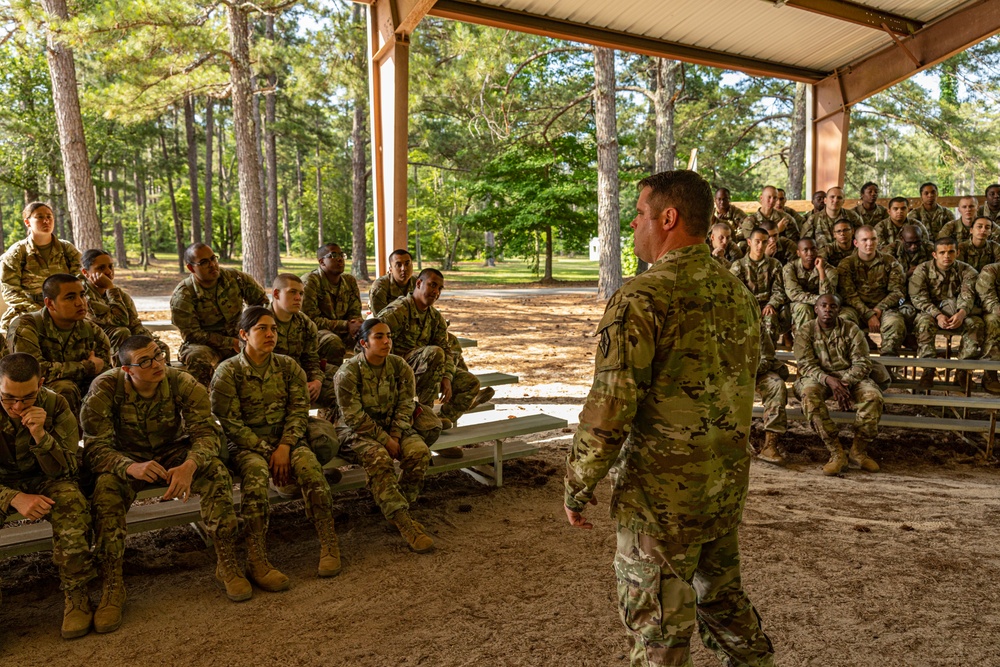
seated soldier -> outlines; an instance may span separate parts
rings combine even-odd
[[[760,460],[776,465],[785,465],[785,460],[778,445],[779,436],[787,431],[787,390],[785,382],[789,374],[784,362],[777,360],[773,343],[770,336],[761,327],[760,346],[760,359],[756,374],[755,387],[764,407],[763,423],[765,431],[765,440],[763,448],[757,455]],[[801,239],[801,243],[809,239]]]
[[[789,262],[794,260],[797,255],[797,249],[796,242],[784,237],[780,236],[776,225],[769,220],[761,221],[760,227],[769,232],[769,239],[765,246],[765,255],[774,258],[783,266]]]
[[[170,353],[168,345],[151,334],[142,324],[131,296],[122,288],[115,286],[114,282],[115,272],[113,258],[106,252],[99,249],[90,249],[83,253],[81,271],[84,278],[83,282],[88,303],[88,318],[102,328],[108,338],[111,348],[112,364],[117,365],[119,347],[125,339],[134,335],[147,336],[155,340],[169,365]]]
[[[74,414],[78,414],[82,397],[88,391],[92,379],[111,366],[110,347],[107,337],[97,325],[87,320],[87,305],[81,280],[76,276],[60,273],[48,277],[43,286],[45,309],[22,315],[15,320],[8,334],[8,344],[11,352],[24,352],[36,358],[40,363],[42,378],[47,387],[66,398]]]
[[[995,183],[987,187],[984,196],[986,201],[981,205],[977,211],[977,216],[985,217],[991,220],[995,224],[1000,225],[1000,184]]]
[[[855,241],[856,253],[842,261],[838,268],[839,293],[844,306],[837,308],[841,317],[851,322],[863,330],[881,335],[880,354],[884,356],[897,356],[907,333],[905,321],[898,309],[904,297],[905,284],[902,268],[890,255],[877,251],[877,238],[871,226],[864,225],[857,230]]]
[[[715,193],[714,200],[715,206],[712,218],[712,224],[721,223],[727,224],[733,234],[737,233],[746,214],[739,208],[731,205],[730,196],[730,192],[727,188],[721,187]]]
[[[927,241],[919,225],[906,224],[901,232],[899,240],[885,249],[885,252],[893,256],[902,266],[907,284],[914,271],[919,264],[933,259],[934,245]]]
[[[869,181],[862,186],[860,193],[861,197],[857,204],[851,209],[861,218],[862,223],[873,227],[888,217],[889,213],[885,207],[877,203],[879,193],[879,189],[876,183]]]
[[[796,223],[798,229],[800,229],[804,221],[804,216],[797,211],[787,206],[787,200],[786,191],[781,188],[776,188],[776,209],[789,215]]]
[[[883,407],[882,392],[874,380],[869,377],[872,370],[869,348],[864,335],[856,325],[840,317],[839,298],[835,295],[824,295],[817,300],[815,307],[817,317],[797,332],[794,350],[799,376],[793,388],[801,402],[804,414],[815,432],[820,436],[830,453],[830,459],[823,467],[824,475],[837,475],[848,465],[848,459],[839,441],[839,430],[830,417],[826,400],[833,397],[843,411],[856,411],[854,440],[849,453],[850,462],[869,472],[879,472],[879,465],[867,455],[867,449],[876,436]]]
[[[413,372],[404,359],[392,354],[392,337],[388,326],[375,317],[364,322],[359,332],[359,342],[362,352],[346,360],[336,374],[336,388],[341,417],[337,428],[341,441],[355,453],[365,469],[368,487],[385,518],[395,525],[412,550],[422,554],[433,549],[433,541],[410,515],[409,509],[419,495],[431,457],[429,449],[413,426],[415,382]],[[397,479],[393,460],[399,460],[400,472]]]
[[[807,235],[801,232],[806,232],[808,227],[811,227],[811,218],[815,215],[825,210],[826,191],[816,191],[812,196],[811,201],[812,205],[812,209],[803,213],[803,223],[800,227],[800,232],[803,236]]]
[[[754,228],[759,227],[761,222],[768,221],[774,223],[780,236],[796,241],[800,236],[800,231],[794,218],[788,214],[775,208],[777,201],[777,191],[775,187],[770,185],[764,187],[759,198],[760,207],[758,211],[748,216],[741,221],[738,236],[742,240],[748,240],[751,232]]]
[[[91,629],[92,615],[86,584],[95,576],[88,541],[91,528],[90,506],[76,481],[79,433],[75,416],[64,398],[42,386],[39,362],[29,354],[13,353],[0,360],[0,449],[0,528],[11,514],[19,513],[27,520],[45,519],[51,524],[53,535],[52,560],[58,570],[65,601],[62,635],[66,639],[84,636]]]
[[[1000,261],[1000,244],[991,239],[995,226],[993,222],[983,216],[976,218],[972,226],[970,239],[958,243],[957,260],[967,263],[979,272],[987,265]]]
[[[391,302],[398,298],[406,296],[412,293],[415,287],[416,279],[413,275],[412,257],[406,249],[396,249],[389,257],[389,272],[379,277],[374,281],[369,289],[369,309],[373,315],[381,311]]]
[[[895,197],[889,201],[888,217],[874,226],[879,243],[879,249],[888,252],[888,248],[900,240],[903,229],[907,224],[916,225],[920,229],[924,239],[929,239],[929,233],[920,222],[915,223],[906,217],[909,210],[908,200],[903,197]]]
[[[807,237],[799,240],[797,248],[798,258],[783,267],[783,280],[785,292],[788,298],[793,326],[793,331],[815,318],[814,304],[820,295],[827,294],[837,293],[838,277],[837,269],[829,266],[823,258],[817,256],[815,245],[812,239]]]
[[[818,248],[821,249],[834,242],[834,225],[843,220],[847,221],[854,230],[863,224],[860,216],[853,211],[843,208],[845,198],[842,187],[833,187],[826,192],[825,207],[823,211],[811,215],[809,221],[802,231],[802,236],[808,236],[813,238]]]
[[[837,267],[846,258],[854,254],[855,249],[854,242],[854,228],[848,220],[839,220],[833,227],[833,232],[834,242],[820,248],[817,243],[818,255],[826,260],[829,265],[833,267]]]
[[[185,250],[184,257],[186,268],[191,274],[175,287],[170,303],[172,323],[180,330],[183,341],[178,354],[180,360],[197,380],[207,387],[218,363],[239,353],[240,345],[236,328],[244,306],[267,305],[265,292],[252,276],[236,269],[222,269],[211,247],[203,243],[194,243]]]
[[[1000,276],[1000,263],[994,263],[983,267],[977,278],[976,285],[976,292],[983,307],[986,331],[983,357],[995,361],[1000,361],[1000,284],[998,280]],[[996,371],[985,371],[982,383],[984,390],[992,394],[1000,394],[1000,381]]]
[[[742,258],[733,263],[730,270],[744,283],[755,297],[762,312],[761,326],[771,337],[774,342],[791,327],[785,315],[783,307],[788,303],[783,284],[782,267],[778,261],[765,255],[765,247],[770,237],[767,230],[757,227],[750,234],[748,241],[748,254]]]
[[[95,527],[95,555],[103,580],[102,598],[94,616],[94,629],[101,634],[119,629],[126,597],[123,573],[127,513],[138,492],[151,486],[166,485],[163,500],[176,499],[186,502],[192,494],[200,495],[202,523],[214,542],[217,555],[216,580],[232,601],[249,600],[253,592],[236,558],[235,545],[239,530],[232,498],[233,481],[221,457],[221,435],[212,415],[207,389],[186,372],[167,365],[165,356],[151,337],[139,335],[123,340],[119,350],[120,367],[99,375],[84,401],[80,419],[83,428],[85,465],[96,477],[92,499]]]
[[[942,226],[937,235],[937,238],[952,237],[958,245],[971,238],[973,224],[976,218],[976,212],[978,203],[975,197],[965,196],[960,198],[958,206],[959,218],[951,221]],[[992,234],[992,223],[991,221],[990,228]]]
[[[722,222],[714,224],[711,228],[709,238],[707,242],[711,249],[712,256],[726,268],[730,268],[733,262],[743,257],[744,253],[740,249],[736,243],[731,240],[732,231],[727,223]]]
[[[326,244],[316,252],[320,267],[302,276],[305,291],[302,312],[316,324],[319,332],[319,356],[329,364],[340,366],[349,347],[353,348],[354,340],[362,321],[360,293],[356,279],[344,270],[346,255],[337,244]]]
[[[955,218],[951,210],[937,204],[938,189],[936,184],[929,182],[921,185],[920,190],[921,204],[913,209],[907,216],[912,223],[921,222],[931,236],[926,239],[929,241],[936,237],[943,226]]]
[[[936,239],[933,259],[918,266],[909,281],[909,294],[911,302],[918,311],[915,322],[915,331],[918,345],[917,356],[921,358],[936,358],[935,340],[938,334],[950,335],[961,334],[960,359],[975,359],[981,356],[985,323],[976,313],[975,290],[978,274],[974,268],[956,259],[957,251],[954,239],[947,237]],[[920,382],[921,389],[932,389],[935,371],[932,367],[923,370]],[[955,382],[964,387],[968,378],[967,370],[956,370]]]

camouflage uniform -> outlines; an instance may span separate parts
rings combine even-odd
[[[788,302],[783,283],[782,267],[778,261],[766,256],[756,262],[748,255],[732,264],[730,271],[742,281],[756,298],[760,310],[769,305],[777,311],[776,315],[763,316],[762,327],[774,339],[789,330],[790,323],[783,308]]]
[[[787,207],[779,209],[778,210],[791,216],[796,223],[797,227],[800,231],[805,220],[805,215],[802,213]]]
[[[930,233],[922,223],[908,219],[898,226],[893,223],[891,219],[887,218],[880,222],[874,227],[878,242],[878,249],[882,251],[889,252],[888,248],[901,240],[902,229],[907,223],[915,226],[921,230],[922,238],[925,242],[931,239]]]
[[[836,217],[829,216],[825,210],[812,214],[802,230],[802,237],[812,237],[818,249],[836,243],[833,229],[836,223],[845,220],[851,224],[855,230],[864,224],[861,217],[855,212],[849,209],[842,208]]]
[[[301,311],[315,323],[319,331],[318,345],[320,357],[335,366],[339,366],[343,362],[346,352],[355,348],[355,340],[350,340],[348,322],[353,319],[361,319],[361,304],[359,287],[355,278],[347,273],[341,274],[339,284],[332,284],[320,267],[300,277],[303,281],[305,294]]]
[[[991,220],[996,225],[1000,225],[1000,210],[994,212],[989,207],[988,203],[982,203],[977,210],[976,217],[985,217]]]
[[[917,309],[915,329],[918,345],[917,357],[932,358],[936,356],[935,339],[937,334],[952,335],[961,334],[960,359],[974,359],[980,356],[985,324],[975,308],[975,297],[978,272],[966,263],[957,260],[945,274],[939,271],[933,260],[919,265],[909,281],[909,295],[912,303]],[[936,316],[943,313],[949,317],[964,308],[968,316],[956,330],[942,330],[937,327]]]
[[[415,381],[413,372],[402,357],[389,355],[381,369],[371,366],[361,353],[346,360],[337,373],[335,381],[338,402],[341,407],[341,418],[336,428],[341,441],[356,454],[365,469],[369,490],[386,518],[409,507],[419,495],[431,457],[428,447],[413,427]],[[400,446],[400,473],[397,480],[393,462],[385,446],[390,438],[396,438]]]
[[[957,259],[968,264],[978,271],[980,271],[986,266],[1000,261],[1000,244],[993,240],[987,239],[982,246],[976,247],[970,239],[959,244],[957,250]]]
[[[955,239],[956,245],[965,241],[971,241],[971,227],[966,227],[960,218],[949,222],[940,228],[936,236],[938,239],[950,236]]]
[[[983,307],[986,332],[986,339],[984,357],[994,360],[1000,360],[1000,294],[998,294],[998,277],[1000,277],[1000,263],[994,263],[984,267],[978,276],[976,283],[976,291]]]
[[[713,208],[713,213],[711,221],[711,226],[719,222],[728,224],[734,237],[736,236],[743,220],[747,217],[747,214],[736,206],[730,205],[729,212],[725,215],[720,215],[717,209]]]
[[[736,243],[730,240],[725,249],[723,257],[712,255],[714,259],[724,266],[727,269],[731,267],[732,263],[740,259],[744,256],[744,253]],[[709,240],[707,243],[711,253],[711,243]]]
[[[0,527],[10,515],[18,513],[10,503],[20,493],[44,495],[56,502],[45,518],[53,526],[53,563],[58,567],[62,590],[70,591],[85,586],[95,575],[88,541],[91,529],[90,506],[76,483],[79,432],[75,416],[64,398],[41,386],[34,405],[46,411],[45,435],[37,445],[28,429],[22,426],[21,421],[12,419],[5,410],[0,409]]]
[[[315,405],[321,408],[327,409],[336,407],[334,380],[337,367],[328,363],[324,369],[318,354],[318,328],[305,314],[298,312],[287,322],[281,322],[275,315],[275,321],[278,328],[277,342],[273,352],[291,357],[295,360],[306,374],[307,382],[318,380],[322,383],[320,393]]]
[[[382,311],[391,302],[398,298],[412,294],[416,286],[416,276],[411,276],[405,285],[399,286],[391,274],[387,273],[377,278],[371,285],[369,289],[369,310],[373,315]]]
[[[9,352],[26,352],[39,361],[45,386],[65,397],[74,414],[78,414],[82,397],[97,374],[95,365],[89,358],[92,352],[103,361],[105,370],[111,367],[110,345],[106,335],[96,324],[86,320],[76,322],[70,331],[62,331],[56,325],[47,309],[22,315],[14,321],[8,334]]]
[[[834,328],[827,330],[822,329],[818,321],[811,322],[798,331],[795,342],[794,351],[799,377],[793,388],[801,402],[804,414],[816,431],[821,426],[829,437],[836,438],[839,429],[831,419],[826,401],[834,395],[825,380],[829,376],[835,377],[847,384],[856,407],[855,431],[866,443],[877,437],[879,421],[883,410],[882,392],[877,384],[869,376],[872,370],[869,347],[861,330],[851,322],[838,319]]]
[[[905,319],[898,311],[905,294],[905,281],[902,267],[888,254],[876,251],[876,255],[871,261],[864,261],[856,253],[838,265],[839,289],[843,304],[840,317],[867,331],[869,320],[876,315],[875,309],[883,311],[880,320],[881,341],[880,348],[882,353],[897,353],[906,336],[907,328]]]
[[[855,249],[853,245],[845,249],[841,249],[835,241],[819,249],[817,254],[825,260],[829,266],[838,267],[842,261],[854,254]]]
[[[852,207],[850,210],[857,214],[861,219],[863,225],[869,225],[873,227],[882,221],[888,219],[889,213],[887,208],[881,205],[876,203],[874,208],[870,212],[865,208],[863,203],[859,201],[856,206]]]
[[[801,258],[798,258],[783,267],[783,282],[786,295],[789,301],[791,315],[794,331],[815,318],[814,306],[818,297],[827,294],[836,294],[838,282],[837,268],[827,265],[824,270],[826,277],[825,281],[820,279],[818,268],[814,266],[812,270],[807,270],[803,267]]]
[[[131,296],[122,288],[108,288],[102,296],[87,279],[81,278],[88,303],[88,319],[100,326],[109,339],[112,362],[115,366],[119,365],[118,350],[123,341],[133,335],[142,335],[151,337],[163,353],[169,364],[170,350],[168,345],[156,337],[142,324]]]
[[[447,378],[452,381],[452,399],[441,406],[441,416],[454,422],[469,409],[480,388],[478,379],[472,374],[456,365],[455,343],[448,340],[446,323],[438,310],[432,306],[422,313],[418,307],[415,298],[411,295],[392,302],[382,311],[378,313],[378,318],[391,328],[394,351],[404,358],[413,370],[416,378],[416,389],[418,401],[423,405],[432,406],[439,393],[442,379]]]
[[[81,269],[81,254],[73,245],[54,236],[48,251],[49,256],[47,261],[29,235],[28,237],[13,244],[0,258],[0,292],[7,309],[0,320],[0,332],[7,332],[18,315],[35,311],[43,306],[42,286],[46,278],[56,273],[79,274]]]
[[[784,237],[778,236],[776,239],[776,250],[774,254],[769,256],[775,259],[783,266],[797,258],[797,243]]]
[[[707,248],[701,243],[667,252],[645,272],[627,282],[610,300],[600,323],[593,385],[583,408],[567,465],[564,503],[569,510],[582,511],[613,464],[621,463],[609,507],[618,524],[618,547],[614,562],[621,618],[630,633],[632,665],[690,665],[689,644],[698,618],[703,642],[727,662],[758,666],[773,665],[773,649],[740,582],[737,533],[747,492],[749,465],[747,446],[751,422],[754,382],[759,359],[759,316],[754,297],[711,258]]]
[[[936,238],[941,228],[951,221],[955,219],[954,213],[948,208],[935,204],[935,206],[931,211],[927,211],[921,204],[907,214],[908,219],[912,224],[914,221],[922,223],[927,230]],[[926,237],[927,241],[932,237]]]
[[[172,323],[180,330],[183,340],[178,356],[195,378],[207,387],[211,380],[213,372],[220,362],[237,354],[238,332],[238,322],[244,308],[244,302],[248,306],[268,306],[266,295],[258,283],[248,274],[235,269],[220,269],[220,274],[215,287],[205,288],[198,284],[194,276],[190,275],[177,285],[172,295],[170,303]]]
[[[772,209],[770,215],[765,215],[759,208],[758,211],[749,215],[741,221],[739,231],[739,238],[745,240],[749,239],[750,234],[754,228],[760,226],[761,222],[768,221],[772,222],[777,226],[782,220],[786,220],[786,226],[784,230],[779,233],[779,237],[786,238],[794,242],[798,241],[800,237],[800,230],[798,224],[793,216],[777,209]]]
[[[934,248],[933,244],[927,241],[922,242],[917,252],[911,254],[907,253],[905,246],[901,240],[894,243],[883,251],[891,255],[900,263],[907,281],[916,267],[925,262],[933,259],[933,254]]]
[[[785,363],[776,359],[774,344],[770,337],[762,330],[760,338],[760,359],[756,374],[755,387],[764,408],[763,425],[765,430],[781,434],[787,431],[787,417],[786,413],[787,399],[787,392],[786,381],[788,373]]]

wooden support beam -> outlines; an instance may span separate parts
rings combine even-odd
[[[814,187],[818,190],[827,190],[833,187],[843,187],[845,174],[848,137],[850,121],[850,108],[829,116],[815,123],[813,134],[814,145],[812,166]]]
[[[885,29],[895,34],[907,36],[911,35],[923,28],[923,24],[915,20],[868,6],[846,0],[787,0],[784,5],[823,15],[832,18],[876,29]]]

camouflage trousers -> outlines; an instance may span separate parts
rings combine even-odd
[[[335,376],[339,366],[328,363],[323,371],[322,383],[319,396],[312,406],[325,409],[337,408],[335,388]],[[335,422],[336,418],[329,420]]]
[[[342,436],[358,458],[366,472],[368,488],[383,514],[387,518],[400,509],[405,509],[417,499],[422,488],[426,471],[431,458],[430,451],[418,434],[413,432],[405,433],[400,439],[400,475],[396,476],[393,460],[384,445],[372,438],[357,435],[341,429]]]
[[[239,450],[233,457],[236,469],[241,477],[241,492],[242,496],[240,514],[244,520],[267,529],[270,508],[268,486],[270,475],[269,460],[260,454],[246,450]],[[291,458],[292,477],[301,489],[305,504],[306,515],[310,518],[329,513],[332,507],[332,498],[329,484],[315,453],[308,446],[302,445],[292,449]]]
[[[806,303],[792,303],[789,305],[793,329],[793,333],[806,324],[807,324],[816,318],[814,305]]]
[[[464,360],[463,349],[460,342],[457,337],[448,332],[447,337],[449,349],[451,351],[456,363],[456,368],[461,370],[468,371],[468,368]]]
[[[110,344],[111,358],[113,366],[118,367],[120,363],[118,356],[119,349],[122,343],[134,333],[128,328],[123,326],[121,327],[114,327],[102,328],[109,338]],[[165,361],[168,365],[170,361],[170,349],[168,345],[158,338],[154,337],[154,341],[165,356]]]
[[[60,379],[45,382],[45,386],[51,390],[61,395],[66,399],[73,414],[79,417],[82,404],[82,399],[87,393],[94,378],[93,376],[88,376],[80,380]]]
[[[42,477],[17,480],[4,479],[4,485],[24,493],[43,495],[53,500],[54,504],[45,518],[52,526],[53,536],[52,562],[58,568],[62,590],[72,590],[84,585],[96,576],[89,544],[91,525],[90,507],[85,496],[74,481],[66,480],[54,480]],[[0,509],[0,528],[10,515],[17,512],[11,507],[5,512]]]
[[[207,388],[209,386],[216,367],[224,360],[236,355],[238,353],[232,349],[220,350],[206,345],[183,343],[180,348],[178,354],[179,359],[186,367],[188,372]]]
[[[347,334],[341,335],[328,330],[320,329],[317,337],[318,352],[320,359],[326,361],[328,365],[332,365],[338,367],[343,364],[344,359],[348,349],[353,349],[355,343],[347,341]]]
[[[901,348],[907,333],[907,326],[906,319],[898,310],[890,309],[883,312],[880,322],[881,342],[879,349],[882,354],[886,351],[897,352]],[[868,332],[868,321],[862,319],[858,311],[850,306],[842,306],[840,318],[855,324],[863,331]]]
[[[404,358],[414,371],[418,402],[425,405],[433,405],[440,392],[441,381],[444,376],[445,352],[441,347],[431,345],[417,348],[406,354]],[[479,380],[472,374],[457,367],[452,380],[452,399],[441,406],[441,416],[454,422],[469,409],[480,388]]]
[[[1000,360],[1000,316],[992,313],[987,313],[984,315],[985,325],[985,346],[984,357],[993,360]]]
[[[959,350],[959,359],[977,359],[982,355],[983,349],[981,343],[983,341],[986,325],[981,317],[969,315],[958,328],[949,330],[940,329],[937,325],[936,318],[926,313],[918,313],[915,319],[915,332],[918,345],[917,356],[921,358],[934,358],[936,354],[936,335],[961,335],[961,344]]]
[[[882,392],[873,380],[867,378],[849,387],[856,412],[855,433],[868,442],[874,440],[878,433],[878,425],[883,409]],[[833,397],[832,390],[825,384],[809,378],[801,378],[794,384],[794,390],[801,403],[804,414],[808,422],[815,428],[813,417],[819,417],[827,434],[835,437],[840,430],[831,419],[826,400]]]
[[[791,323],[789,314],[787,309],[783,305],[775,315],[762,315],[761,322],[761,326],[771,337],[773,341],[777,342],[781,335],[791,330]]]
[[[617,550],[614,561],[620,617],[628,632],[631,642],[631,663],[632,667],[691,666],[690,643],[697,624],[703,644],[713,651],[724,665],[744,665],[752,667],[774,667],[774,651],[770,640],[763,630],[759,615],[742,587],[737,528],[715,540],[701,544],[684,544],[662,541],[647,535],[633,532],[619,525],[617,533]]]
[[[96,479],[92,500],[96,536],[95,543],[95,554],[100,562],[113,562],[123,557],[127,530],[126,514],[139,492],[149,487],[166,487],[166,483],[162,481],[152,483],[131,478],[126,480],[113,473],[101,473]],[[205,468],[196,471],[192,479],[191,493],[199,495],[201,516],[207,532],[214,537],[235,538],[238,532],[238,524],[232,497],[233,482],[228,469],[220,459],[213,457]],[[188,450],[187,446],[174,448],[155,459],[167,470],[180,465],[186,460]]]
[[[756,389],[761,398],[764,408],[763,423],[765,431],[769,431],[777,433],[785,433],[787,429],[787,417],[786,413],[787,397],[787,391],[785,380],[775,372],[770,371],[756,377]]]

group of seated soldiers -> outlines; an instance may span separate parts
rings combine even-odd
[[[911,211],[905,197],[892,198],[887,208],[878,204],[878,185],[866,182],[856,207],[844,208],[844,191],[838,187],[812,195],[813,210],[803,214],[785,207],[784,191],[768,185],[761,193],[759,210],[749,215],[731,205],[729,192],[723,187],[716,192],[716,208],[707,242],[715,259],[731,269],[756,297],[762,312],[761,367],[756,381],[764,406],[765,443],[757,457],[779,465],[784,463],[777,437],[786,430],[786,369],[773,352],[780,346],[793,348],[799,375],[794,387],[807,419],[831,452],[823,473],[835,476],[852,462],[866,471],[878,471],[878,464],[867,455],[868,446],[876,436],[882,411],[882,392],[893,378],[884,367],[868,358],[874,342],[867,334],[879,334],[881,356],[898,356],[910,334],[915,338],[917,358],[935,358],[937,335],[960,335],[959,359],[1000,359],[1000,223],[1000,183],[989,186],[983,206],[972,195],[960,198],[957,218],[937,201],[937,185],[927,182],[920,187],[921,203]],[[856,410],[854,442],[848,454],[843,451],[825,402],[832,397],[845,411]],[[987,393],[1000,394],[1000,382],[995,371],[986,371],[982,384]],[[936,370],[928,367],[920,377],[920,388],[932,389]],[[967,371],[956,371],[956,381],[961,387],[968,383]]]
[[[375,317],[363,320],[358,283],[345,270],[345,255],[335,243],[319,248],[317,269],[304,276],[278,275],[269,294],[247,273],[222,267],[209,245],[194,243],[183,256],[190,275],[177,286],[171,299],[172,320],[184,339],[177,355],[187,370],[169,365],[169,348],[142,325],[131,297],[116,283],[112,258],[101,249],[79,251],[53,235],[52,208],[35,202],[23,211],[28,237],[10,247],[1,259],[5,341],[0,367],[0,526],[12,514],[52,523],[54,559],[65,595],[62,635],[67,638],[119,628],[126,596],[122,573],[127,512],[140,490],[165,486],[164,500],[200,495],[201,517],[218,553],[215,579],[233,602],[252,597],[251,581],[264,591],[287,590],[290,579],[271,564],[266,551],[270,488],[287,497],[301,496],[320,541],[319,577],[337,576],[341,569],[330,487],[322,466],[340,453],[363,465],[374,501],[415,552],[428,552],[434,543],[408,510],[419,495],[431,457],[429,446],[466,411],[493,397],[466,368],[459,345],[435,305],[445,282],[440,272],[429,268],[414,278],[409,252],[397,249],[390,258],[392,270],[372,285],[370,305]],[[101,601],[92,611],[88,583],[99,575],[102,581]],[[233,474],[240,476],[241,507],[235,511],[232,492]],[[236,545],[245,540],[246,568],[237,558]],[[458,448],[440,450],[442,456],[462,457]],[[440,417],[431,407],[441,398]]]

